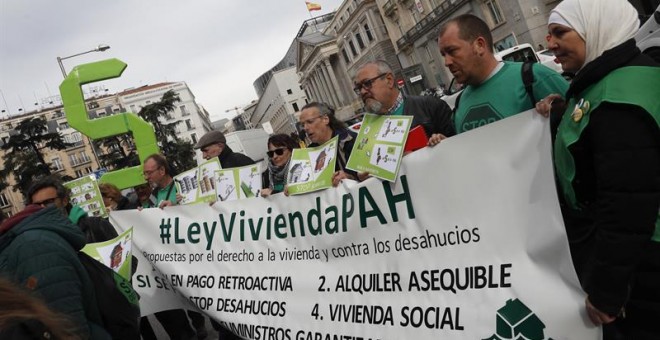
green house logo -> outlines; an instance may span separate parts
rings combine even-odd
[[[482,340],[503,340],[507,339],[524,340],[544,340],[546,339],[544,333],[545,325],[525,304],[518,299],[511,299],[506,302],[505,306],[499,309],[496,316],[496,333],[490,337]],[[546,340],[553,340],[550,337]]]

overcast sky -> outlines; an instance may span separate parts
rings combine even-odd
[[[0,115],[17,114],[20,107],[28,111],[36,109],[34,104],[44,98],[58,94],[62,75],[56,60],[58,56],[63,57],[90,50],[101,44],[109,45],[111,49],[64,60],[67,73],[76,65],[111,58],[117,58],[129,64],[122,77],[96,84],[105,86],[112,94],[128,88],[168,81],[186,81],[198,103],[204,106],[214,118],[234,116],[235,112],[225,113],[227,109],[246,104],[257,97],[252,84],[255,79],[282,59],[304,20],[309,19],[304,0],[193,0],[189,1],[173,0],[106,1],[86,0],[0,0],[0,89],[5,98],[0,98],[0,109],[8,111]],[[323,10],[311,12],[315,16],[331,12],[339,7],[343,0],[317,0]]]

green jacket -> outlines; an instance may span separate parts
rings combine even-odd
[[[576,165],[570,148],[582,138],[582,133],[587,129],[592,113],[603,103],[625,104],[638,106],[645,110],[652,117],[656,124],[660,126],[660,102],[655,94],[660,86],[660,69],[656,67],[630,66],[620,68],[612,72],[596,84],[586,89],[579,98],[571,98],[568,104],[568,112],[563,117],[559,127],[554,149],[554,155],[557,179],[565,199],[570,208],[578,210],[582,208],[575,192],[574,183],[576,175]],[[660,213],[659,211],[653,240],[660,243]]]
[[[0,274],[33,291],[34,295],[43,299],[49,307],[68,316],[74,322],[82,338],[99,339],[109,339],[110,337],[101,326],[102,322],[96,303],[95,293],[88,274],[79,261],[77,253],[85,244],[85,237],[81,230],[70,222],[56,206],[33,211],[26,209],[23,218],[8,220],[2,226],[0,237]]]

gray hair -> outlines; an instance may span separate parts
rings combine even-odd
[[[335,110],[331,106],[326,103],[322,102],[311,102],[302,107],[301,111],[310,108],[317,108],[319,111],[321,116],[328,116],[329,120],[329,126],[333,131],[347,127],[345,123],[337,119],[335,115]]]
[[[393,71],[391,67],[385,60],[380,59],[372,61],[369,61],[359,66],[354,73],[351,78],[354,79],[359,71],[360,71],[364,68],[371,65],[375,65],[377,68],[379,74],[393,73]]]

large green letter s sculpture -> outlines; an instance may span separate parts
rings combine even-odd
[[[150,155],[160,152],[152,125],[133,113],[126,112],[102,118],[90,119],[88,115],[81,86],[90,83],[120,77],[128,65],[117,59],[110,59],[76,66],[59,86],[65,113],[70,126],[94,140],[113,136],[125,133],[132,133],[141,165],[105,173],[99,181],[113,184],[122,189],[139,185],[145,182],[142,173],[144,159]]]

